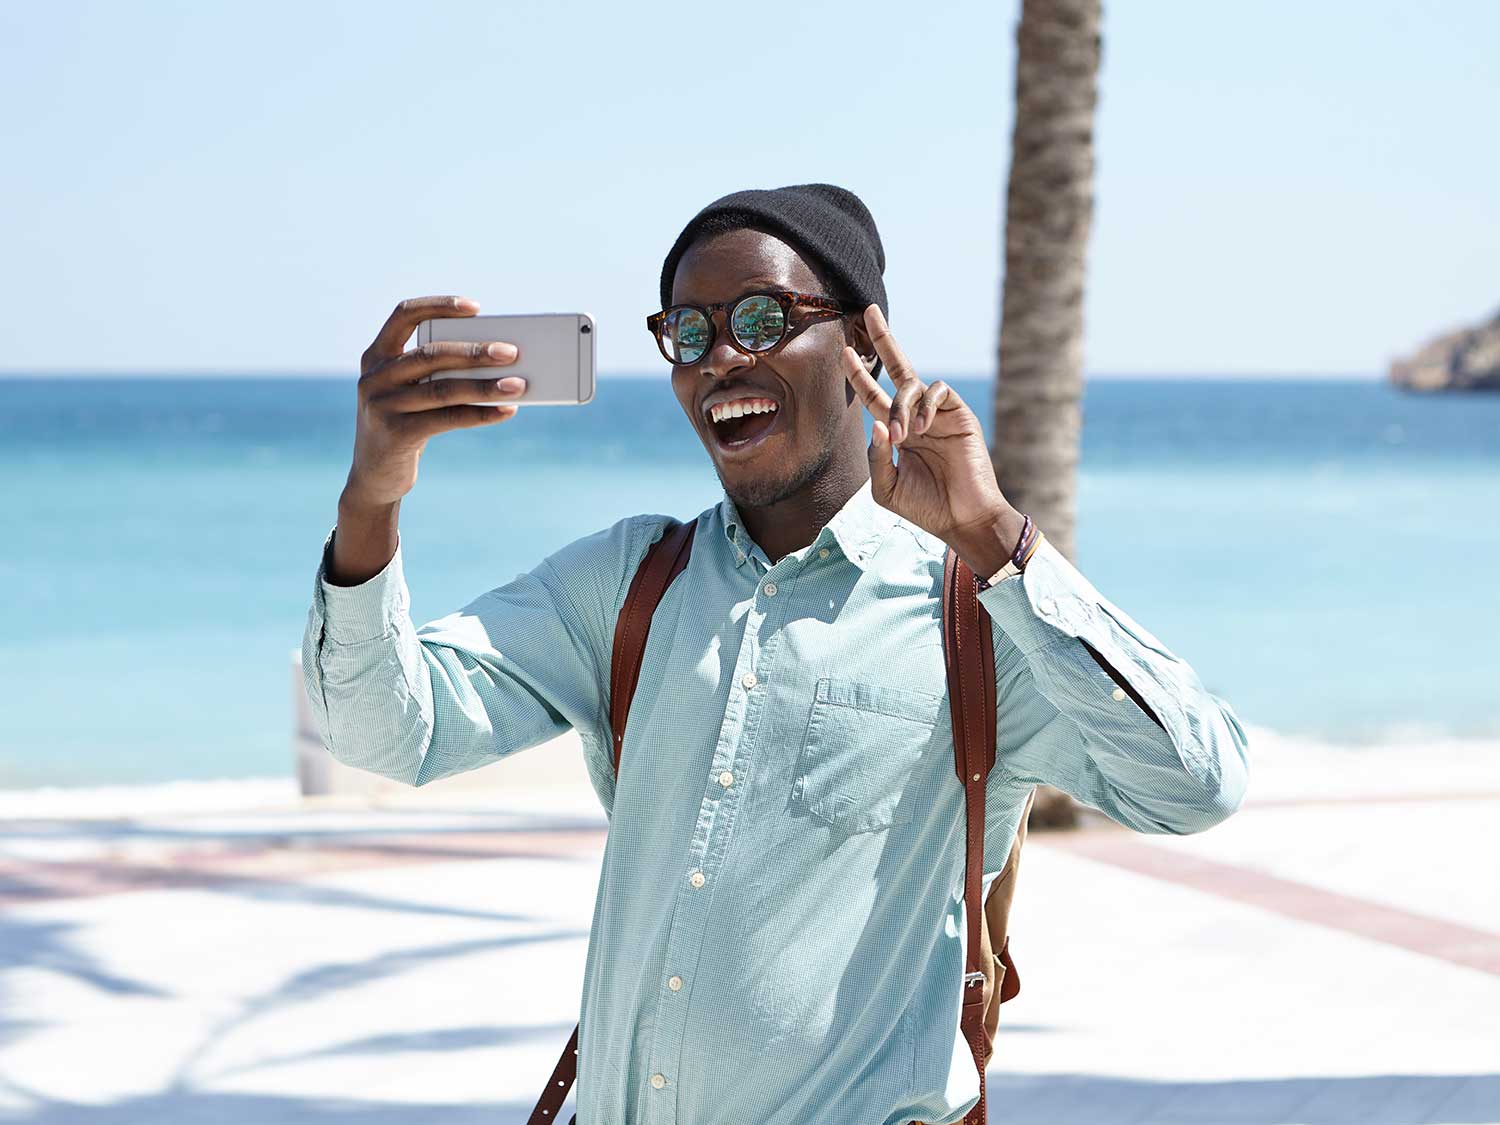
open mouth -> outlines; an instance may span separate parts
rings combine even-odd
[[[727,409],[720,407],[716,411],[722,410],[722,416],[715,422],[710,415],[709,428],[721,453],[736,453],[745,451],[759,444],[777,427],[781,412],[780,405],[769,399],[756,399],[729,404]]]

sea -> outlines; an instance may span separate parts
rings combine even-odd
[[[1101,593],[1153,632],[1251,727],[1351,748],[1500,737],[1500,394],[1411,394],[1374,378],[1108,378],[1086,382],[1075,563]],[[46,376],[0,376],[0,610],[0,790],[285,777],[293,771],[294,657],[307,618],[321,545],[335,518],[352,451],[355,387],[352,376]],[[606,375],[587,407],[530,406],[500,425],[439,435],[428,445],[400,520],[412,615],[418,624],[444,615],[530,568],[559,546],[636,512],[692,517],[722,496],[712,464],[663,377]],[[993,381],[978,377],[948,379],[989,428]]]

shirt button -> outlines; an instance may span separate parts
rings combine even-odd
[[[1112,698],[1116,701],[1121,701],[1126,697],[1126,693],[1123,688],[1116,687],[1112,694]]]
[[[704,884],[705,878],[701,871],[692,871],[689,881],[694,888],[701,888]]]
[[[1038,606],[1042,614],[1048,616],[1053,615],[1055,608],[1055,603],[1051,597],[1044,597],[1039,601]]]
[[[727,788],[733,783],[733,775],[731,771],[725,770],[718,775],[718,782],[722,787]]]
[[[819,558],[826,558],[829,556],[830,552],[828,548],[822,548],[819,552]]]
[[[660,1072],[652,1075],[650,1080],[653,1087],[660,1089],[664,1087],[666,1083],[665,1077]]]
[[[678,976],[673,975],[668,982],[669,988],[674,991],[679,991],[682,987],[682,979]]]
[[[767,582],[762,589],[767,596],[775,596],[778,588],[774,582]]]
[[[751,689],[757,684],[758,680],[756,676],[753,672],[747,672],[742,677],[742,684],[747,689]]]

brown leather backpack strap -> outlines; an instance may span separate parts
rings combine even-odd
[[[674,522],[650,548],[634,576],[616,624],[612,657],[610,691],[610,723],[613,736],[614,772],[618,775],[626,721],[638,678],[653,614],[670,583],[688,563],[696,521]]]
[[[653,614],[671,581],[687,566],[697,521],[672,522],[648,549],[631,582],[615,626],[610,681],[610,721],[613,738],[614,769],[618,776],[626,720],[638,678]],[[528,1125],[556,1125],[558,1113],[576,1078],[580,1025],[576,1027],[528,1121]],[[576,1123],[576,1114],[570,1124]]]
[[[579,1031],[579,1025],[576,1026],[556,1066],[540,1099],[528,1119],[528,1125],[557,1125],[558,1113],[576,1077]],[[576,1114],[570,1121],[570,1125],[576,1124]]]
[[[991,936],[998,934],[1004,935],[1001,946],[996,956],[1004,968],[1000,986],[999,1003],[1004,1003],[1015,997],[1020,991],[1019,976],[1008,949],[1009,935],[1009,916],[1014,898],[1019,862],[1037,792],[1033,786],[1023,808],[1012,846],[1004,866],[991,886],[984,909]],[[991,1044],[995,1032],[998,1013],[987,1010],[986,1017]]]
[[[979,1100],[964,1120],[965,1125],[983,1125],[987,1118],[985,1075],[989,1052],[984,1019],[986,973],[980,961],[983,918],[982,883],[986,780],[996,757],[996,717],[993,646],[989,614],[978,600],[977,576],[951,548],[946,552],[942,601],[944,651],[948,680],[956,769],[965,791],[966,833],[965,894],[966,946],[960,1027],[974,1057],[979,1079]]]

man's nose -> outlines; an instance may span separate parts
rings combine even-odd
[[[727,325],[719,322],[711,322],[715,332],[711,346],[700,360],[699,367],[700,371],[705,377],[718,378],[753,364],[755,360],[729,343]]]

